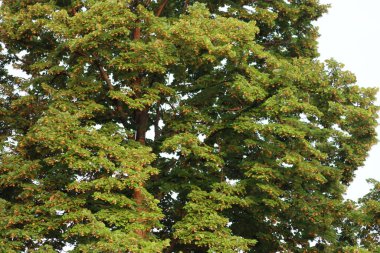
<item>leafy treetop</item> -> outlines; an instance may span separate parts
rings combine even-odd
[[[298,252],[319,250],[330,245],[340,245],[339,229],[350,207],[341,198],[345,188],[352,180],[355,170],[362,165],[369,150],[375,142],[378,108],[374,105],[376,90],[355,86],[355,76],[332,59],[323,64],[317,61],[317,29],[312,23],[328,9],[316,0],[198,1],[60,0],[3,0],[0,9],[1,58],[0,69],[0,250],[8,252],[57,252],[68,246],[75,252]],[[28,75],[24,78],[6,72],[9,64]],[[365,202],[366,219],[372,219],[373,202]]]

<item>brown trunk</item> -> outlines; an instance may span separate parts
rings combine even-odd
[[[141,30],[138,26],[137,28],[135,28],[133,35],[133,39],[135,40],[139,40],[141,36]],[[139,22],[141,21],[137,21],[137,24],[141,23]]]
[[[143,110],[137,110],[135,113],[136,133],[135,140],[139,142],[143,145],[145,145],[145,141],[146,133],[148,125],[148,107]],[[141,181],[138,188],[135,188],[133,194],[133,198],[136,202],[138,214],[144,211],[144,197],[142,193],[141,188],[143,187],[143,183]],[[137,91],[137,95],[141,89],[141,80],[138,76],[133,84],[133,88]],[[138,41],[141,37],[141,30],[138,26],[133,33],[133,39]],[[147,230],[136,230],[136,233],[143,238],[147,238]],[[145,222],[141,219],[137,219],[137,222],[141,223]],[[136,23],[138,24],[141,22],[137,19]]]
[[[165,251],[165,253],[172,253],[174,249],[177,244],[177,240],[176,239],[172,239],[170,243],[170,245]]]
[[[137,209],[138,213],[141,213],[143,211],[144,211],[143,205],[144,197],[140,188],[135,188],[134,191],[133,195],[133,199],[134,199],[137,205]],[[147,230],[141,230],[139,229],[135,231],[137,234],[143,238],[146,238],[147,236]],[[143,220],[141,219],[137,219],[137,222],[142,223],[143,223]],[[143,186],[141,185],[140,185],[141,187]]]
[[[143,145],[145,145],[146,132],[148,127],[148,108],[146,108],[143,110],[136,111],[135,119],[137,127],[136,130],[136,141],[140,142]]]
[[[148,123],[148,110],[147,108],[141,111],[136,111],[135,115],[136,129],[136,134],[135,139],[143,145],[145,145],[146,131],[147,131]],[[133,197],[135,201],[137,206],[137,210],[139,213],[144,211],[144,197],[142,193],[141,188],[144,186],[143,183],[139,183],[139,188],[135,188],[133,193]],[[138,230],[135,232],[143,238],[147,238],[147,230]],[[136,220],[141,223],[145,222],[141,219]]]
[[[145,145],[146,141],[146,134],[148,127],[149,116],[148,114],[149,108],[147,107],[142,110],[137,110],[135,113],[136,133],[135,140],[139,142],[140,144]],[[133,199],[135,200],[137,207],[137,212],[142,212],[145,210],[144,205],[144,197],[141,190],[144,185],[140,183],[139,187],[134,189],[133,195]],[[138,76],[133,84],[133,87],[138,95],[142,89],[141,84],[142,79]],[[141,27],[136,27],[133,33],[133,40],[141,40]],[[164,8],[168,1],[169,0],[163,0],[158,9],[156,13],[157,16],[160,16]],[[135,232],[143,238],[146,238],[148,231],[146,230],[138,230]],[[138,219],[137,222],[144,223],[144,219]],[[141,21],[137,19],[136,24],[139,25]]]

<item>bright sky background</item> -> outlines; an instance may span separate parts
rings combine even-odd
[[[380,0],[320,0],[320,2],[325,4],[330,3],[331,7],[328,13],[317,22],[321,36],[319,40],[319,50],[321,59],[333,58],[345,64],[346,69],[356,74],[358,85],[365,87],[380,87]],[[356,173],[356,177],[354,181],[348,189],[346,197],[351,199],[356,200],[366,194],[369,190],[370,186],[366,181],[367,178],[374,178],[380,181],[380,143],[372,148],[364,167],[360,168]],[[378,94],[377,104],[380,105],[380,94]],[[379,140],[380,132],[380,128],[377,129]]]

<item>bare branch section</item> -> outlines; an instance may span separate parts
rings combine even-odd
[[[107,84],[109,91],[113,91],[114,89],[112,82],[107,72],[102,65],[98,62],[96,62],[96,65],[100,73],[100,75],[103,81]],[[126,129],[129,126],[127,125],[128,119],[128,114],[123,110],[123,106],[121,102],[121,101],[118,100],[114,103],[116,103],[116,111],[118,115],[120,118],[121,122]]]
[[[155,139],[156,139],[160,138],[161,134],[161,130],[159,124],[159,123],[161,119],[160,102],[158,102],[157,105],[155,118],[154,123]]]
[[[109,89],[109,90],[113,90],[114,89],[111,81],[108,75],[108,74],[103,67],[104,66],[102,66],[98,63],[96,63],[97,66],[100,72],[100,74],[102,78],[106,83]]]
[[[168,0],[163,0],[156,12],[156,16],[159,17],[162,13],[164,9],[168,2]]]
[[[148,0],[145,2],[145,6],[148,7],[150,5],[151,1],[152,0]]]

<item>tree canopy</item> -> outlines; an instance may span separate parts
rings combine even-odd
[[[317,28],[313,23],[329,8],[315,0],[196,1],[188,0],[138,1],[134,0],[2,0],[0,11],[0,252],[58,252],[63,249],[78,252],[310,252],[354,246],[360,235],[356,232],[352,244],[341,244],[345,223],[360,220],[358,227],[366,246],[372,249],[379,240],[372,232],[378,228],[378,192],[373,192],[363,199],[360,210],[345,202],[342,196],[358,167],[362,166],[369,150],[376,141],[377,111],[375,104],[376,89],[358,87],[354,74],[343,69],[343,65],[333,60],[322,63],[317,60]],[[12,65],[21,75],[9,70]]]

